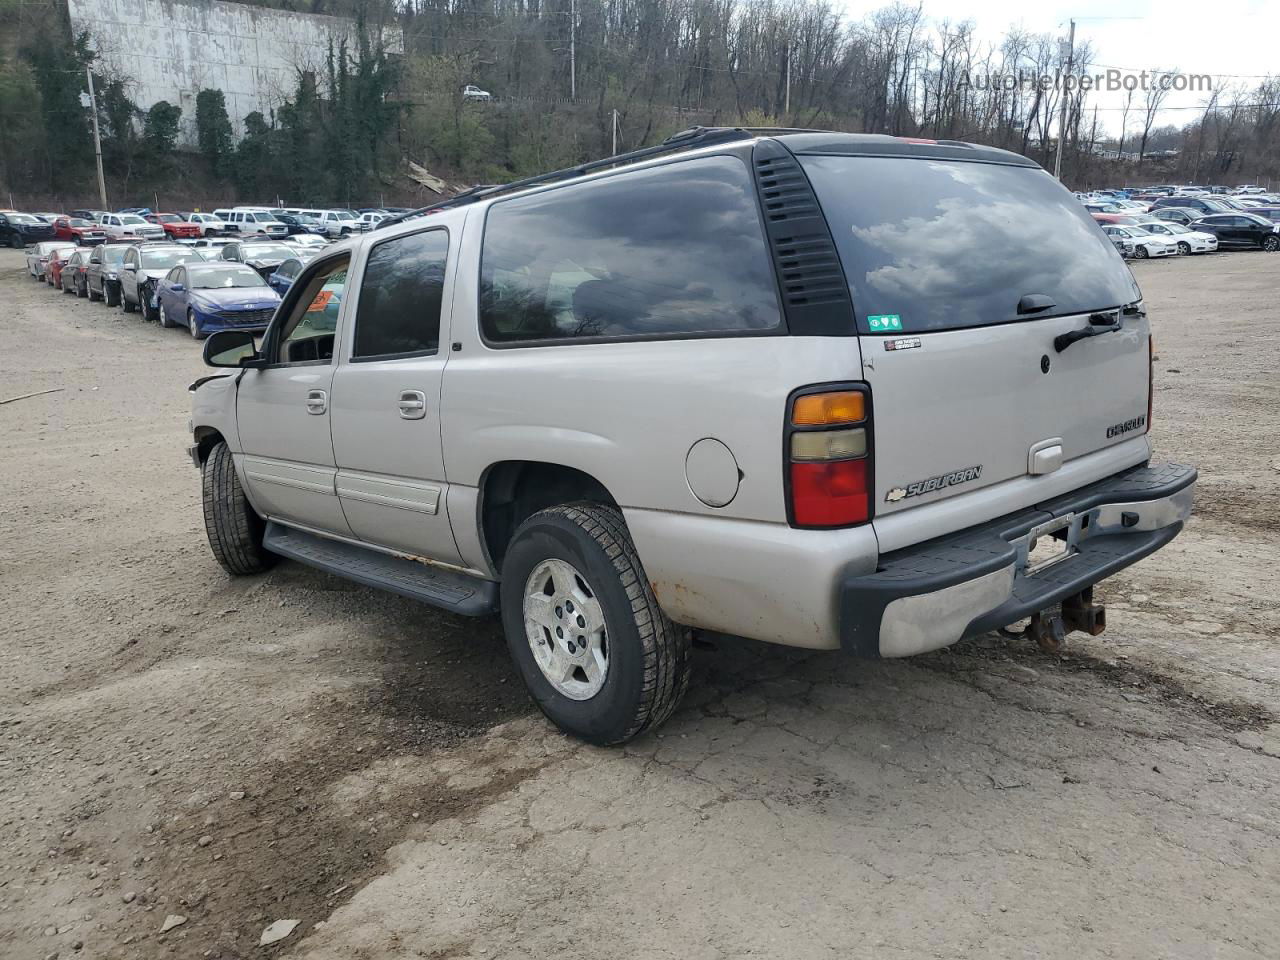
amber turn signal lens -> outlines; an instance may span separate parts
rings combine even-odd
[[[865,419],[865,398],[863,393],[855,391],[842,391],[838,392],[805,395],[795,398],[792,408],[792,423],[796,426],[817,426],[860,422]]]

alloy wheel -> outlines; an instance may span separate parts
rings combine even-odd
[[[552,558],[539,563],[528,576],[524,593],[523,610],[527,639],[538,667],[555,690],[569,699],[581,701],[590,699],[600,692],[607,678],[609,665],[609,646],[603,609],[593,590],[579,571],[566,561]]]

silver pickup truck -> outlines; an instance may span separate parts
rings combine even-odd
[[[261,573],[280,555],[470,616],[500,611],[511,652],[536,703],[561,728],[594,743],[621,743],[667,718],[688,686],[692,629],[872,657],[910,656],[1011,624],[1052,650],[1071,629],[1099,633],[1106,619],[1091,590],[1100,580],[1159,549],[1179,533],[1193,506],[1194,468],[1150,462],[1152,334],[1139,288],[1115,248],[1070,193],[1029,159],[982,146],[833,133],[694,129],[657,147],[500,187],[480,188],[324,250],[297,276],[260,343],[250,331],[218,331],[205,342],[205,361],[220,371],[194,384],[191,456],[203,473],[205,526],[216,558],[233,575]]]

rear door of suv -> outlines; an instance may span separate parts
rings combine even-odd
[[[1026,507],[1147,459],[1145,436],[1149,394],[1149,332],[1136,281],[1108,239],[1072,195],[1039,167],[1011,156],[1009,163],[965,159],[962,148],[895,155],[799,155],[829,223],[850,288],[874,412],[874,509],[881,550],[889,550]]]
[[[429,228],[384,240],[369,247],[347,316],[349,332],[339,350],[343,357],[334,375],[332,403],[332,438],[337,471],[336,492],[353,534],[367,542],[416,556],[455,564],[461,562],[447,512],[440,411],[441,379],[449,354],[439,348],[448,331],[448,273],[457,269],[450,254],[451,231],[434,224]]]

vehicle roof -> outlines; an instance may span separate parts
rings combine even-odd
[[[405,220],[393,215],[389,226],[385,221],[372,231],[351,239],[352,248],[364,241],[371,243],[423,228],[419,220],[428,210],[433,218],[456,209],[486,208],[494,202],[565,186],[695,158],[750,150],[760,140],[778,140],[794,153],[803,156],[856,156],[973,161],[1041,169],[1038,163],[1019,154],[997,148],[960,141],[894,137],[882,134],[854,134],[829,131],[770,128],[694,128],[676,135],[657,146],[504,185],[481,186],[453,197],[441,199],[439,209],[432,205],[409,211]]]

